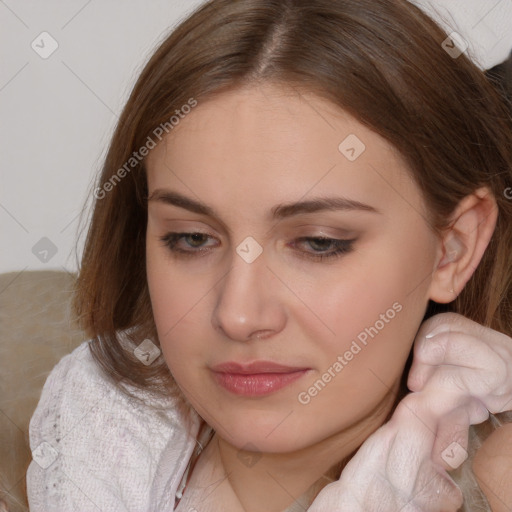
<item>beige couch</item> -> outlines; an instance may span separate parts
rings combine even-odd
[[[0,512],[8,511],[15,512],[28,511],[25,476],[26,470],[31,460],[28,432],[30,418],[40,397],[41,390],[47,376],[56,363],[86,338],[70,319],[70,295],[75,276],[64,271],[22,271],[0,274]]]

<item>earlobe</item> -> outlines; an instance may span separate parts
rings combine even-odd
[[[495,229],[498,211],[494,195],[486,188],[481,188],[461,201],[454,212],[450,226],[442,235],[440,241],[438,260],[432,276],[432,281],[429,291],[431,300],[440,303],[448,303],[454,300],[469,280],[480,262]]]

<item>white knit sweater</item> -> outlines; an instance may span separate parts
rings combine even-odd
[[[158,512],[174,510],[175,494],[196,443],[196,438],[200,423],[199,417],[191,416],[191,429],[187,432],[185,419],[179,416],[172,399],[157,399],[152,394],[133,389],[133,395],[143,400],[129,397],[109,381],[93,359],[86,341],[60,360],[48,377],[43,388],[40,400],[30,422],[29,433],[33,459],[27,471],[27,492],[31,512],[84,512],[88,511],[117,512]]]

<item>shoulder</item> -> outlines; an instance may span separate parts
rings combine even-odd
[[[89,340],[84,342],[69,354],[63,357],[50,373],[44,385],[39,402],[31,419],[29,429],[30,447],[33,459],[27,473],[27,488],[31,510],[56,510],[91,509],[91,501],[103,510],[120,510],[120,496],[125,510],[137,510],[148,509],[148,490],[151,486],[158,461],[170,439],[174,439],[177,452],[190,444],[188,429],[175,409],[172,400],[151,399],[148,393],[134,391],[133,397],[124,392],[110,380],[92,357]]]
[[[473,471],[482,490],[486,496],[493,512],[509,511],[512,507],[512,488],[509,486],[512,481],[512,423],[507,423],[496,430],[489,436],[477,452],[474,458],[473,465]]]

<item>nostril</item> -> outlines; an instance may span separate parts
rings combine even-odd
[[[249,337],[249,340],[253,338],[258,339],[265,339],[271,336],[272,335],[272,331],[267,330],[265,331],[257,331],[256,333],[252,333]]]

